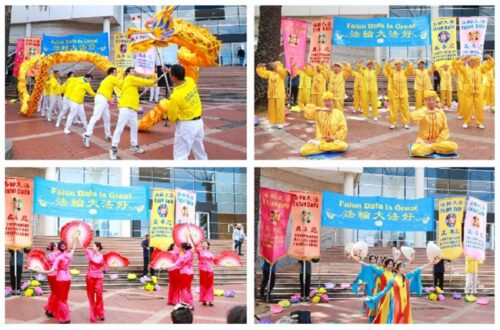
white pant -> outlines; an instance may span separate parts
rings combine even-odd
[[[46,96],[44,92],[39,102],[39,106],[37,111],[40,112],[41,110],[41,115],[44,116],[45,116],[46,111],[48,104],[49,101],[47,96]]]
[[[467,294],[477,294],[478,276],[478,274],[476,274],[466,273],[465,276],[466,282],[464,292]]]
[[[176,121],[176,128],[173,153],[174,157],[174,160],[187,160],[192,149],[192,151],[196,160],[207,160],[208,158],[203,145],[204,133],[203,122],[202,118],[197,120],[187,121]]]
[[[107,99],[101,94],[96,94],[94,101],[94,111],[92,116],[89,122],[86,133],[87,136],[91,136],[93,134],[93,130],[96,123],[101,117],[103,118],[105,135],[107,136],[111,136],[110,123],[110,118],[109,105]]]
[[[51,118],[53,112],[55,112],[55,109],[57,105],[57,107],[60,113],[62,110],[62,105],[61,96],[57,94],[53,94],[55,95],[49,95],[49,102],[47,118]]]
[[[160,87],[156,86],[152,86],[151,88],[150,86],[150,94],[149,101],[152,102],[158,102],[159,97]]]
[[[70,109],[70,100],[65,97],[63,97],[62,102],[62,109],[59,114],[57,119],[57,123],[60,123],[62,120],[64,116]]]
[[[82,123],[86,131],[87,127],[87,123],[83,104],[78,104],[73,101],[69,100],[70,110],[70,112],[67,118],[65,129],[69,130],[72,124],[75,117],[78,117]]]
[[[137,111],[127,107],[119,108],[119,115],[116,127],[114,133],[112,141],[112,146],[117,147],[120,141],[121,135],[126,125],[128,125],[130,129],[130,138],[131,146],[138,146],[138,118]]]

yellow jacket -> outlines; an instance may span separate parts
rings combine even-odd
[[[300,70],[296,68],[294,68],[294,69],[296,73],[299,77],[299,89],[302,88],[308,89],[310,90],[312,86],[312,80],[310,76],[306,74],[304,70]]]
[[[408,93],[407,78],[413,71],[413,65],[410,61],[406,69],[401,69],[401,71],[397,71],[393,69],[391,65],[387,62],[385,66],[386,71],[388,75],[392,78],[391,90],[393,91],[393,97],[402,98],[408,97]]]
[[[316,94],[322,95],[326,90],[326,79],[325,75],[326,73],[323,69],[318,72],[316,67],[309,67],[305,68],[304,72],[312,78],[311,93],[313,95],[318,95]]]
[[[137,111],[140,109],[139,102],[139,96],[138,87],[146,87],[154,85],[156,83],[155,79],[144,79],[128,74],[123,80],[121,88],[122,92],[118,102],[118,108],[123,108],[125,107]]]
[[[434,67],[432,67],[428,69],[413,69],[412,74],[415,75],[414,86],[414,90],[424,91],[427,90],[433,90],[433,87],[431,81],[430,76],[434,71]]]
[[[181,85],[174,87],[170,100],[170,104],[168,110],[168,117],[171,122],[174,122],[178,120],[190,120],[202,116],[202,106],[200,97],[198,91],[197,86],[192,78],[186,76],[185,82]]]
[[[263,79],[268,80],[268,91],[267,95],[268,99],[286,99],[285,84],[285,80],[287,75],[287,71],[280,62],[276,67],[276,71],[272,71],[268,70],[264,67],[257,67],[256,71],[257,75]]]
[[[419,138],[425,141],[437,142],[446,141],[449,137],[449,129],[447,123],[447,118],[445,113],[440,109],[436,108],[436,113],[430,114],[428,109],[425,105],[424,107],[410,113],[411,118],[414,122],[419,124],[419,128],[418,137]]]
[[[363,92],[367,91],[366,82],[361,72],[353,71],[352,75],[354,76],[354,81],[353,90]]]
[[[443,90],[449,91],[453,90],[452,85],[452,69],[448,67],[448,69],[444,69],[441,65],[437,70],[440,76],[440,89]]]
[[[316,135],[315,140],[321,141],[328,137],[329,137],[344,141],[347,135],[348,129],[344,114],[343,112],[337,109],[332,109],[331,111],[321,110],[317,110],[316,106],[312,105],[307,105],[304,110],[304,115],[307,120],[316,120]]]
[[[83,104],[85,95],[86,93],[91,96],[94,97],[95,95],[94,91],[93,91],[89,82],[85,81],[85,79],[81,77],[79,79],[75,80],[74,84],[72,87],[71,92],[69,95],[65,96],[70,100],[78,104]]]
[[[457,58],[452,61],[452,65],[459,75],[461,75],[463,80],[463,90],[465,93],[474,94],[482,93],[482,78],[485,73],[494,68],[494,59],[489,59],[485,61],[480,65],[474,68],[469,67],[464,65],[464,58]]]
[[[61,86],[57,78],[53,75],[50,76],[48,83],[48,90],[46,93],[46,95],[60,95],[61,93]]]
[[[495,80],[494,73],[494,69],[492,69],[485,73],[483,79],[483,86],[486,87],[490,87],[494,88],[495,86]]]
[[[452,69],[452,73],[456,78],[457,93],[458,92],[463,91],[463,77],[459,72],[459,71],[454,68]]]
[[[465,273],[470,274],[478,274],[479,270],[479,264],[481,264],[485,261],[483,260],[475,260],[470,258],[466,256],[465,259],[466,263],[465,264]]]
[[[388,92],[391,91],[392,91],[392,86],[393,82],[392,81],[392,77],[389,73],[389,67],[391,67],[392,68],[390,63],[388,62],[387,62],[383,69],[383,74],[387,79],[387,88]]]
[[[358,72],[360,72],[366,82],[367,90],[371,92],[378,92],[378,75],[380,74],[381,68],[379,63],[377,61],[375,69],[369,69],[365,67],[365,69],[359,62],[358,65]]]
[[[61,87],[61,92],[65,94],[63,95],[66,97],[70,94],[71,94],[72,89],[74,86],[75,82],[79,79],[83,79],[83,76],[79,76],[81,77],[71,77],[66,80]]]
[[[108,101],[112,99],[114,88],[118,88],[119,89],[122,83],[122,80],[117,77],[113,75],[109,75],[101,82],[97,91],[97,94],[100,94],[104,96]]]
[[[45,95],[49,95],[50,89],[50,79],[54,76],[51,72],[47,80],[45,80],[44,85],[44,93]]]
[[[332,71],[329,71],[328,90],[333,93],[334,97],[339,98],[343,100],[345,97],[345,80],[349,78],[352,74],[352,67],[348,64],[342,66],[341,72],[337,74]]]

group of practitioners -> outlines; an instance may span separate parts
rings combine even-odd
[[[154,99],[158,100],[158,84],[168,76],[175,86],[170,96],[168,115],[169,119],[176,122],[176,128],[174,144],[174,159],[187,160],[192,151],[196,159],[208,159],[203,143],[204,137],[204,130],[202,116],[202,106],[196,83],[192,78],[186,76],[185,67],[175,64],[169,68],[165,66],[159,68],[164,73],[155,79],[146,79],[141,77],[133,67],[129,67],[124,71],[123,76],[119,76],[117,68],[111,66],[107,71],[107,76],[100,83],[96,93],[92,88],[93,75],[89,72],[83,76],[75,76],[73,71],[66,73],[66,79],[63,84],[59,70],[53,70],[44,85],[44,95],[40,101],[38,110],[49,122],[53,121],[53,116],[57,115],[55,127],[60,127],[65,117],[64,133],[70,135],[72,124],[81,123],[85,131],[82,137],[84,146],[89,148],[96,123],[102,118],[106,140],[111,143],[109,154],[110,160],[116,160],[118,156],[118,148],[124,128],[128,126],[130,130],[130,152],[142,154],[146,151],[138,145],[138,112],[141,111],[139,88],[145,88],[150,87],[154,93]],[[110,106],[117,95],[118,100],[117,104],[119,113],[114,133],[111,132],[111,123]],[[94,108],[92,116],[87,124],[84,104],[86,95],[94,98]]]
[[[342,152],[347,150],[349,146],[345,141],[348,131],[348,126],[345,117],[346,80],[354,76],[353,95],[354,103],[353,112],[362,112],[365,120],[371,117],[376,123],[378,121],[379,95],[378,81],[381,73],[387,80],[387,92],[390,129],[395,129],[400,118],[405,129],[410,129],[410,120],[419,125],[418,137],[411,148],[411,155],[424,157],[434,153],[447,155],[455,153],[458,149],[457,144],[449,140],[450,135],[445,110],[452,110],[453,76],[456,80],[457,105],[457,118],[463,121],[463,129],[469,128],[474,118],[478,128],[485,129],[483,109],[494,105],[494,59],[488,54],[483,62],[478,56],[463,56],[437,66],[434,62],[427,69],[425,60],[419,60],[415,68],[412,62],[399,60],[388,60],[383,67],[376,61],[357,61],[355,70],[349,63],[337,61],[330,66],[326,64],[306,64],[301,71],[293,64],[292,75],[279,61],[257,65],[256,70],[257,75],[268,82],[267,98],[268,104],[269,129],[282,129],[285,123],[286,91],[286,80],[289,76],[298,77],[298,108],[304,112],[304,117],[316,125],[315,137],[307,142],[300,150],[301,156],[306,156],[328,152]],[[408,80],[412,75],[414,82],[414,111],[410,111],[409,101]],[[440,74],[440,98],[434,90],[431,76],[436,70]]]

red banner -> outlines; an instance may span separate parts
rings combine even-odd
[[[306,61],[307,43],[307,35],[308,21],[286,18],[283,17],[281,21],[281,31],[283,39],[285,58],[285,67],[294,75],[292,67],[294,64],[299,70],[303,69]]]
[[[291,212],[292,214],[292,230],[291,239],[288,251],[288,255],[301,260],[308,260],[320,257],[320,244],[321,222],[322,200],[322,194],[317,192],[292,191],[296,196]]]
[[[7,248],[17,250],[32,246],[32,227],[33,205],[33,180],[24,178],[5,178],[5,244]]]
[[[14,63],[13,76],[18,77],[19,69],[23,61],[30,59],[33,55],[39,55],[41,50],[41,37],[34,37],[32,38],[25,38],[17,40],[16,49],[16,54]],[[34,76],[37,74],[32,69],[28,73],[29,76]]]
[[[16,53],[14,61],[13,75],[18,78],[19,71],[21,64],[24,60],[24,39],[18,39],[16,43]]]
[[[261,188],[260,193],[261,220],[260,223],[260,254],[268,263],[273,264],[286,255],[286,231],[291,209],[295,199],[295,195],[289,193],[271,189]]]
[[[312,33],[308,58],[308,63],[323,63],[330,64],[331,49],[332,41],[332,17],[328,18],[318,19],[312,21]]]

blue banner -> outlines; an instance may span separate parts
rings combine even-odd
[[[426,46],[431,45],[431,28],[429,16],[420,16],[418,17],[396,18],[391,17],[369,18],[356,18],[334,17],[333,22],[333,36],[332,41],[333,45],[356,47],[387,47],[410,46]]]
[[[102,33],[83,35],[76,34],[64,36],[54,36],[42,35],[41,52],[46,55],[48,55],[56,52],[69,51],[84,51],[99,54],[105,56],[109,56],[109,43],[108,32]]]
[[[46,180],[35,176],[34,185],[34,214],[81,219],[133,220],[149,220],[149,195],[147,187],[143,186],[126,187],[108,186],[93,184],[85,184],[63,183],[55,181]]]
[[[347,196],[340,194],[327,191],[323,191],[322,216],[322,226],[366,230],[399,231],[433,231],[435,227],[434,208],[434,202],[433,198],[425,198],[410,200],[403,200],[394,198]]]

